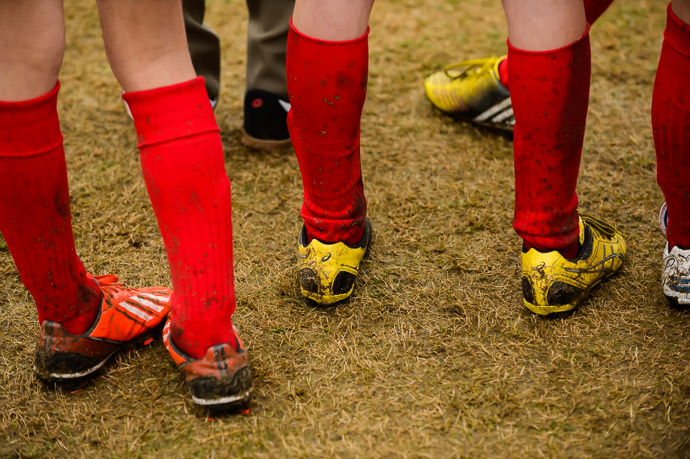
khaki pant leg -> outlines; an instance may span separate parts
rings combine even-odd
[[[210,99],[217,99],[220,87],[220,42],[218,37],[208,26],[203,23],[205,10],[205,0],[183,0],[184,18],[188,44],[193,64],[197,75],[204,77],[208,94]]]
[[[285,65],[287,36],[289,28],[289,21],[294,8],[294,0],[246,0],[249,13],[247,48],[246,89],[260,89],[271,92],[287,100],[286,70]]]

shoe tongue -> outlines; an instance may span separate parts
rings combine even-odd
[[[659,221],[661,228],[662,232],[666,238],[667,232],[668,222],[668,218],[667,205],[665,201],[661,207],[659,215]]]
[[[584,243],[585,239],[585,229],[583,221],[581,217],[579,217],[579,231],[578,240],[580,248]]]
[[[118,281],[118,276],[113,274],[108,274],[95,276],[88,273],[88,277],[97,281],[100,286],[104,286],[116,284]]]

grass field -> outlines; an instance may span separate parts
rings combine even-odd
[[[217,117],[223,132],[227,169],[232,181],[238,309],[234,317],[250,352],[255,393],[250,414],[205,419],[195,414],[183,381],[160,342],[116,359],[94,383],[75,392],[46,389],[33,375],[33,356],[38,330],[34,305],[22,286],[4,241],[0,250],[0,456],[249,456],[253,457],[314,456],[473,457],[504,456],[687,457],[690,444],[690,313],[669,309],[660,290],[660,263],[664,240],[655,218],[663,198],[655,182],[655,161],[649,117],[651,92],[665,18],[664,2],[641,0],[618,1],[592,28],[592,84],[587,134],[579,184],[581,208],[615,224],[626,233],[630,256],[620,275],[599,287],[577,312],[563,319],[539,319],[522,307],[519,274],[519,240],[511,228],[513,187],[511,139],[442,116],[432,110],[423,95],[422,76],[452,61],[504,53],[506,28],[498,0],[380,0],[374,7],[371,38],[370,86],[362,126],[363,170],[375,240],[352,301],[334,308],[314,309],[301,300],[296,283],[296,242],[300,225],[301,181],[292,149],[268,154],[250,150],[240,144],[244,85],[246,12],[244,1],[209,1],[208,20],[223,39],[223,84]],[[68,162],[77,249],[88,269],[95,274],[116,273],[131,286],[170,285],[164,250],[139,170],[135,133],[105,59],[94,1],[66,1],[68,48],[63,69],[60,111]]]

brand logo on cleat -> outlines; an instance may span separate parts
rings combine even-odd
[[[285,111],[285,112],[289,112],[291,108],[291,104],[281,99],[278,100],[278,101],[280,105]]]
[[[323,262],[327,262],[331,257],[331,253],[328,253],[328,254],[322,257],[321,261]]]
[[[545,271],[546,263],[544,262],[542,262],[537,265],[538,266],[533,267],[533,270],[537,271],[541,276],[544,276],[545,275]]]
[[[500,129],[512,130],[515,123],[514,114],[510,97],[507,98],[476,116],[473,120],[476,123],[481,124]]]

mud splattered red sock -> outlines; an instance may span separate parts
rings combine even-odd
[[[301,171],[304,190],[304,200],[301,213],[309,236],[328,243],[341,241],[351,245],[360,241],[363,235],[366,210],[360,164],[360,122],[366,93],[368,70],[368,33],[354,40],[339,42],[325,41],[311,38],[297,31],[291,22],[287,47],[287,82],[291,108],[288,118],[288,126]]]
[[[584,0],[585,11],[587,22],[591,25],[604,13],[613,2],[613,0]],[[504,59],[499,65],[499,76],[502,84],[508,87],[509,83],[508,64],[508,59]]]
[[[130,107],[138,134],[141,163],[147,187],[165,245],[170,267],[174,293],[171,302],[172,338],[176,345],[192,358],[201,358],[209,346],[222,343],[229,343],[234,346],[236,342],[232,327],[231,316],[235,309],[233,265],[230,183],[225,171],[223,151],[219,130],[205,89],[203,77],[190,81],[150,90],[124,93],[123,97]]]
[[[514,132],[515,206],[514,229],[523,238],[526,248],[533,247],[543,251],[556,249],[569,259],[576,255],[579,231],[576,188],[587,112],[590,80],[590,48],[588,32],[575,42],[560,49],[541,52],[527,51],[514,48],[509,44],[509,71],[512,99],[516,122]]]
[[[670,247],[678,246],[684,249],[690,249],[690,25],[684,23],[674,14],[669,3],[667,14],[667,21],[659,64],[654,87],[652,105],[652,123],[657,161],[657,180],[664,194],[668,208],[668,219],[667,240]]]
[[[64,153],[57,109],[58,84],[51,92],[34,99],[18,102],[0,102],[0,228],[25,286],[33,296],[37,307],[39,323],[48,320],[60,323],[70,333],[81,334],[93,324],[100,302],[100,292],[95,283],[87,278],[85,270],[75,250],[71,221],[68,185]]]

